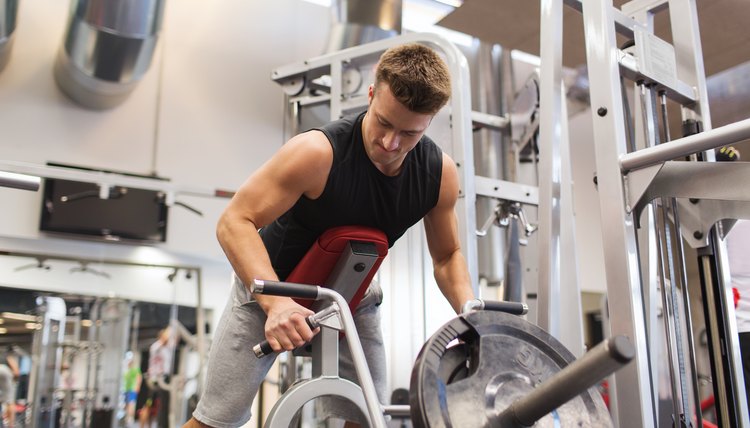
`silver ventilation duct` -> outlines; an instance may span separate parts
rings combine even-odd
[[[70,16],[63,45],[59,51],[54,66],[55,80],[62,91],[75,101],[86,107],[97,109],[110,108],[122,103],[133,90],[150,66],[162,24],[164,0],[72,0]]]
[[[329,37],[326,52],[332,52],[370,42],[395,36],[401,34],[402,14],[402,0],[333,0],[331,8],[334,15],[334,20]]]
[[[0,0],[0,71],[3,70],[9,61],[13,42],[13,35],[16,25],[18,0]]]

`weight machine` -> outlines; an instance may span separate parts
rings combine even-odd
[[[343,332],[351,350],[360,387],[337,376],[337,348],[321,347],[318,356],[329,364],[328,368],[315,377],[301,381],[283,395],[271,412],[265,426],[269,428],[290,426],[299,408],[310,400],[327,395],[335,395],[349,400],[360,409],[371,427],[386,428],[386,415],[411,414],[413,426],[424,428],[442,426],[498,426],[504,428],[534,426],[611,426],[611,418],[597,390],[589,389],[606,376],[628,364],[634,355],[634,348],[624,336],[616,336],[600,344],[578,360],[558,341],[538,327],[512,315],[490,309],[518,311],[517,305],[477,300],[475,309],[487,309],[474,312],[473,304],[465,307],[469,310],[437,332],[423,347],[412,374],[411,406],[385,406],[379,403],[357,334],[348,302],[338,292],[318,286],[272,281],[256,280],[251,289],[253,293],[286,296],[330,302],[329,306],[308,318],[308,323],[325,331],[332,330],[334,343],[339,331]],[[255,347],[256,355],[264,355],[269,347],[266,342]],[[457,346],[447,347],[455,339],[459,339]]]
[[[117,409],[122,398],[120,391],[123,375],[123,361],[128,345],[130,331],[133,303],[118,299],[102,299],[96,301],[92,307],[91,314],[92,324],[88,331],[89,337],[88,342],[101,346],[100,352],[90,352],[88,356],[87,387],[89,391],[88,402],[85,415],[83,427],[94,426],[101,424],[115,426],[117,422]]]
[[[329,288],[286,282],[255,280],[251,289],[253,293],[285,296],[316,301],[316,313],[306,319],[311,328],[321,327],[321,332],[312,340],[313,376],[297,383],[284,393],[271,410],[266,423],[268,428],[293,426],[300,409],[314,399],[331,396],[347,400],[358,408],[371,427],[386,427],[386,415],[402,416],[410,414],[415,427],[457,426],[491,426],[512,427],[531,426],[539,422],[540,426],[611,426],[611,419],[598,391],[589,388],[630,361],[634,355],[632,346],[626,338],[618,336],[603,343],[578,360],[561,344],[542,329],[515,316],[525,314],[528,308],[525,304],[512,302],[469,301],[465,304],[461,315],[436,332],[422,348],[412,372],[410,406],[388,406],[380,403],[356,329],[350,307],[355,307],[387,251],[387,241],[382,233],[365,228],[344,227],[326,231],[289,276],[315,282],[322,278]],[[343,333],[351,354],[359,385],[339,376],[338,332]],[[262,358],[273,352],[265,340],[253,348],[257,357]]]
[[[64,299],[57,297],[38,297],[38,328],[35,332],[32,353],[32,365],[29,394],[29,426],[40,427],[53,427],[62,425],[67,427],[112,426],[116,424],[116,408],[120,398],[120,387],[122,375],[122,358],[129,333],[129,318],[131,303],[112,299],[96,301],[91,308],[91,323],[89,327],[87,340],[82,340],[80,315],[67,316]],[[76,380],[74,373],[84,375],[80,381]]]
[[[750,191],[731,184],[748,181],[750,174],[747,164],[714,164],[713,149],[750,138],[750,119],[711,130],[711,126],[695,0],[634,0],[617,9],[610,0],[543,0],[541,5],[542,117],[542,139],[547,146],[559,147],[561,136],[554,131],[568,119],[561,112],[560,78],[563,3],[583,13],[595,144],[596,168],[609,303],[610,332],[633,338],[636,349],[636,362],[619,372],[610,386],[613,416],[620,426],[657,427],[658,417],[656,346],[656,302],[661,300],[671,385],[671,410],[674,426],[702,426],[703,418],[700,412],[690,300],[691,289],[686,272],[684,243],[697,250],[700,273],[699,290],[703,297],[719,426],[750,426],[744,395],[733,310],[726,286],[729,282],[722,236],[733,223],[721,220],[750,217]],[[658,13],[669,13],[673,43],[667,43],[654,35],[654,16]],[[673,139],[667,107],[676,104],[681,112],[682,136]],[[623,78],[633,82],[632,110]],[[615,34],[623,35],[629,42],[619,46]]]
[[[39,327],[34,334],[32,349],[32,365],[29,384],[29,398],[25,420],[28,426],[43,428],[54,428],[62,410],[58,401],[55,396],[55,390],[59,381],[62,358],[62,344],[64,340],[66,316],[66,306],[62,298],[56,297],[38,297],[37,302],[39,315],[38,320]]]
[[[92,361],[96,361],[100,353],[104,350],[102,343],[89,340],[83,340],[81,334],[82,326],[81,307],[76,307],[69,311],[74,314],[66,316],[66,332],[64,340],[61,345],[63,362],[62,367],[61,382],[56,393],[62,396],[62,411],[60,417],[60,423],[65,427],[87,426],[87,421],[93,407],[93,403],[96,392],[96,386],[92,379]],[[84,373],[84,379],[79,383],[74,375],[75,372]],[[92,338],[90,333],[88,339]]]

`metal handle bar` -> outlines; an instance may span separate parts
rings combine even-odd
[[[251,293],[265,294],[314,300],[318,300],[319,296],[319,287],[317,286],[277,281],[263,280],[255,279],[251,287]],[[254,346],[253,351],[257,358],[261,358],[274,352],[267,339]],[[314,330],[319,324],[315,316],[326,311],[325,310],[309,316],[305,319],[309,327]]]
[[[503,427],[528,427],[555,409],[569,401],[601,380],[629,363],[635,357],[635,348],[625,336],[620,335],[611,338],[601,343],[544,382],[529,394],[517,400],[497,416],[499,425]]]
[[[486,310],[498,311],[508,313],[514,315],[525,315],[528,311],[528,307],[525,303],[517,302],[499,301],[480,299],[474,299],[466,302],[463,306],[461,311],[462,315],[471,311]]]

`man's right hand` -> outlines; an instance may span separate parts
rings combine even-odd
[[[314,312],[298,304],[290,298],[282,298],[284,299],[274,303],[267,311],[267,320],[265,326],[265,336],[271,346],[275,352],[279,352],[283,350],[292,350],[301,346],[310,341],[319,329],[312,330],[306,322],[307,317],[314,314]]]

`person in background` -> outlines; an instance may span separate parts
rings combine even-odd
[[[7,422],[4,426],[12,428],[15,426],[15,383],[19,376],[19,369],[18,362],[10,347],[0,352],[0,408],[2,408],[2,418]]]
[[[136,401],[142,382],[142,374],[139,366],[136,361],[132,352],[128,352],[126,356],[127,366],[124,375],[124,387],[126,410],[126,423],[129,425],[133,423],[135,416]]]
[[[168,382],[171,374],[173,356],[176,343],[176,338],[171,327],[167,327],[160,331],[156,341],[149,347],[149,362],[147,374],[147,383],[149,390],[149,398],[146,404],[141,410],[140,417],[141,427],[150,426],[155,416],[157,421],[157,426],[161,428],[167,428],[169,425],[168,421],[169,411],[169,401],[170,395],[168,390],[161,388],[159,381]]]

